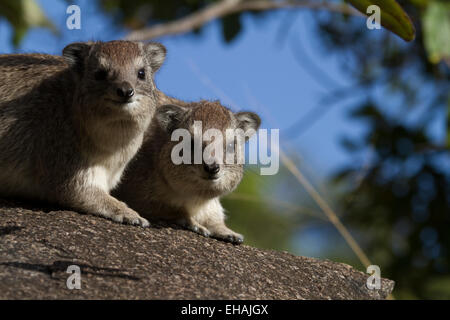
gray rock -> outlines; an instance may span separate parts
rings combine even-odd
[[[382,278],[382,289],[372,291],[366,288],[367,275],[345,264],[311,258],[295,256],[289,253],[256,249],[245,245],[237,246],[211,239],[204,238],[191,232],[168,226],[159,226],[146,229],[114,223],[101,218],[53,208],[42,209],[0,199],[0,299],[222,299],[385,299],[392,290],[395,282]],[[81,290],[69,290],[65,284],[70,274],[66,273],[67,267],[74,264],[81,268]]]

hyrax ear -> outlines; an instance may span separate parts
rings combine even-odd
[[[258,129],[261,123],[261,119],[260,118],[256,113],[250,112],[237,112],[239,113],[235,113],[235,116],[238,121],[238,128],[242,129],[245,133],[250,130],[254,131],[250,134],[253,135]],[[250,138],[251,137],[246,135],[246,139]]]
[[[63,50],[63,56],[69,64],[77,70],[81,72],[83,69],[83,65],[85,57],[89,54],[89,50],[92,45],[92,42],[76,42],[78,43],[73,43],[66,46]]]
[[[144,50],[152,69],[154,73],[155,72],[160,68],[164,61],[166,56],[166,48],[162,44],[155,42],[151,42],[144,45]]]
[[[164,105],[157,108],[155,115],[156,120],[163,129],[169,133],[176,129],[181,122],[184,116],[187,111],[187,108],[175,105]]]

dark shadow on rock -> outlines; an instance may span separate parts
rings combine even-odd
[[[27,210],[36,211],[41,211],[47,213],[54,211],[58,211],[62,210],[62,208],[50,203],[42,201],[16,198],[0,198],[0,209],[11,209],[19,207]]]
[[[22,227],[13,225],[11,226],[0,226],[0,236],[2,236],[10,234],[22,229],[24,228]]]
[[[40,272],[53,277],[53,274],[59,272],[66,272],[68,267],[71,265],[77,265],[80,269],[82,274],[88,274],[96,276],[118,278],[137,281],[141,279],[140,278],[123,273],[124,269],[108,268],[98,267],[85,264],[80,264],[76,262],[70,261],[62,261],[58,260],[53,262],[54,263],[50,265],[40,264],[35,264],[19,262],[4,262],[0,263],[0,265],[17,268],[25,270]]]
[[[42,201],[25,199],[15,198],[0,198],[0,209],[14,209],[18,207],[28,210],[33,211],[40,211],[46,213],[57,211],[73,211],[73,208],[68,208],[60,206],[47,202]],[[170,228],[178,230],[187,230],[179,225],[174,223],[159,219],[157,220],[146,217],[151,224],[151,228],[160,229]],[[81,215],[91,215],[84,212],[75,212]]]
[[[160,229],[164,229],[169,228],[177,230],[187,230],[187,229],[178,224],[175,224],[175,223],[163,220],[155,220],[148,217],[144,217],[150,222],[151,226],[151,228]]]

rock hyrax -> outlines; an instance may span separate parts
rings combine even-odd
[[[159,69],[165,58],[165,49],[161,44],[124,41],[73,43],[64,48],[62,57],[42,54],[22,54],[0,55],[0,195],[44,200],[77,210],[101,216],[119,222],[148,226],[148,222],[125,204],[108,194],[119,181],[125,167],[141,146],[144,134],[156,109],[158,93],[153,80],[154,73]]]
[[[243,176],[243,162],[230,164],[224,160],[227,153],[233,152],[232,159],[237,149],[236,140],[228,145],[225,138],[227,129],[241,129],[245,132],[256,131],[260,124],[260,119],[255,113],[247,112],[234,113],[217,102],[202,101],[184,106],[168,105],[158,107],[154,118],[146,134],[142,148],[126,170],[123,179],[114,193],[118,198],[125,202],[145,217],[156,219],[164,219],[179,224],[205,236],[209,236],[235,243],[243,242],[243,236],[234,232],[225,225],[225,219],[224,210],[219,202],[220,197],[233,191],[239,184]],[[215,128],[221,132],[224,138],[221,144],[223,160],[216,158],[220,155],[212,153],[207,163],[202,157],[199,164],[175,164],[171,157],[173,147],[181,142],[172,140],[171,136],[175,129],[184,129],[194,138],[194,121],[201,121],[203,132],[211,128]],[[209,143],[200,135],[199,147],[202,153]]]

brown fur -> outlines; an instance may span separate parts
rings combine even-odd
[[[141,146],[144,135],[158,103],[159,94],[152,78],[164,59],[165,50],[162,45],[154,43],[145,45],[137,42],[114,41],[110,42],[74,43],[64,48],[63,57],[39,54],[0,55],[0,195],[44,200],[85,212],[109,218],[115,221],[147,226],[148,222],[125,204],[109,195],[110,190],[118,183],[125,167]],[[135,95],[125,102],[117,95],[117,88],[126,84],[134,89]],[[107,74],[104,80],[95,79],[95,74],[99,69],[106,70]],[[138,79],[137,73],[142,67],[148,77],[144,80]]]

